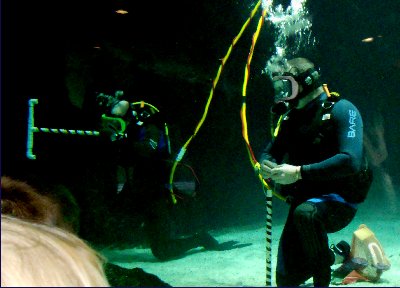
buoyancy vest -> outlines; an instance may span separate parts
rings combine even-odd
[[[345,199],[348,203],[361,203],[366,199],[368,192],[372,183],[373,177],[372,169],[369,166],[365,154],[363,157],[363,162],[360,171],[356,174],[339,179],[335,179],[334,183],[329,182],[329,190],[335,191]],[[323,101],[315,115],[309,127],[306,138],[311,139],[312,144],[316,147],[325,143],[330,134],[330,132],[333,128],[333,120],[332,110],[335,104],[342,99],[338,97],[330,97]],[[281,116],[277,126],[274,131],[275,138],[279,132],[281,121],[291,111],[288,111]]]
[[[341,195],[345,200],[351,203],[360,203],[365,200],[373,180],[373,175],[372,170],[369,166],[367,158],[364,154],[363,157],[363,162],[360,171],[353,175],[336,180],[339,186],[343,191]],[[322,142],[322,140],[326,135],[332,129],[333,123],[332,109],[337,102],[342,100],[338,97],[334,98],[330,97],[323,102],[313,121],[311,131],[315,134],[313,143],[317,145]]]

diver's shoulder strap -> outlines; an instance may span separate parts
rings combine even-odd
[[[339,100],[339,99],[333,101],[329,98],[319,103],[319,108],[315,115],[311,125],[310,131],[311,135],[313,134],[316,136],[310,136],[315,138],[314,143],[319,142],[318,138],[324,137],[326,135],[324,135],[328,129],[329,125],[331,125],[332,121],[330,121],[333,117],[332,113],[331,113],[334,106]]]
[[[334,106],[339,100],[339,99],[334,101],[330,100],[330,97],[322,102],[319,108],[319,110],[316,114],[315,118],[313,122],[314,123],[319,127],[321,126],[333,117],[331,112]]]
[[[339,94],[336,92],[329,92],[328,98],[323,101],[322,102],[312,122],[312,127],[309,131],[318,131],[326,122],[332,118],[331,111],[333,108],[334,104],[340,101]],[[273,129],[273,137],[277,137],[278,133],[279,133],[282,122],[292,110],[293,109],[289,109],[281,115],[278,120],[275,129]]]

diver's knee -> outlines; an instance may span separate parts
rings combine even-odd
[[[158,260],[163,261],[167,261],[173,258],[171,256],[166,250],[162,249],[158,248],[160,247],[154,248],[152,247],[151,249],[153,256],[157,258]]]
[[[172,259],[173,257],[173,252],[172,254],[167,244],[163,241],[157,241],[149,244],[153,255],[154,256],[159,260],[162,261],[167,261]]]
[[[314,204],[313,203],[305,202],[300,205],[294,210],[293,215],[294,222],[298,225],[298,224],[302,224],[307,225],[313,222],[316,212],[316,208]]]

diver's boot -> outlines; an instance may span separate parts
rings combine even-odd
[[[218,241],[207,232],[201,232],[196,235],[197,236],[199,240],[200,246],[202,246],[207,250],[219,250],[219,245]]]
[[[334,254],[335,258],[334,265],[343,263],[349,259],[351,247],[346,241],[342,240],[337,244],[336,245],[332,244],[330,247]]]
[[[333,265],[340,264],[342,264],[339,268],[335,269],[332,273],[332,277],[337,278],[343,278],[347,276],[353,269],[354,271],[354,266],[351,260],[350,255],[351,246],[345,241],[343,240],[336,245],[332,244],[330,247],[335,260],[334,261]]]

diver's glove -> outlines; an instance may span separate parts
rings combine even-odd
[[[270,179],[272,175],[273,168],[278,166],[277,165],[277,164],[271,161],[267,160],[263,160],[260,165],[259,173],[260,173],[264,180],[265,179]]]
[[[270,178],[276,183],[285,185],[294,183],[301,179],[301,166],[295,166],[287,164],[281,164],[272,169]]]

